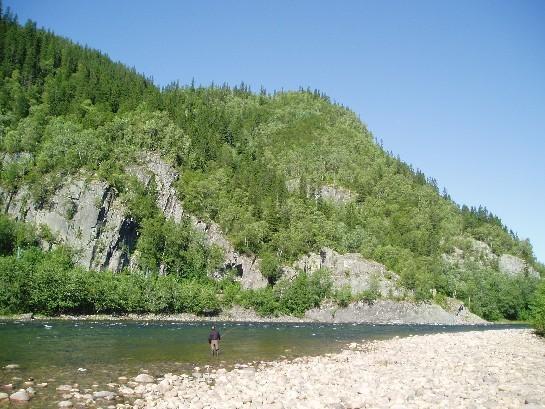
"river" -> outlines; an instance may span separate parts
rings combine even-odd
[[[116,390],[107,383],[117,383],[120,376],[131,378],[144,370],[156,377],[168,372],[179,373],[192,373],[194,366],[231,367],[237,363],[249,363],[336,352],[351,342],[356,342],[433,333],[520,327],[509,325],[463,326],[331,324],[312,324],[244,323],[224,322],[218,323],[217,327],[222,335],[220,358],[210,356],[207,341],[210,322],[185,322],[147,321],[138,322],[126,321],[52,321],[0,321],[0,386],[12,383],[15,390],[24,386],[24,382],[31,378],[35,384],[47,382],[47,388],[36,388],[36,395],[26,407],[38,408],[55,407],[60,398],[55,388],[62,384],[78,384],[79,390]],[[18,369],[4,369],[7,364],[18,364]]]

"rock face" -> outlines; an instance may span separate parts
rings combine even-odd
[[[306,194],[308,198],[321,199],[337,204],[345,204],[355,199],[355,195],[349,190],[340,186],[330,185],[324,185],[316,189],[306,188]],[[286,187],[289,192],[297,192],[301,187],[299,178],[287,180],[286,183]]]
[[[221,277],[223,272],[229,269],[235,269],[243,288],[260,288],[267,285],[267,280],[260,274],[259,262],[256,258],[243,255],[238,253],[227,239],[217,224],[212,222],[208,223],[189,215],[185,214],[181,203],[177,197],[174,185],[179,176],[176,171],[156,154],[149,153],[141,156],[140,163],[127,169],[128,173],[133,175],[143,184],[148,187],[154,180],[157,191],[157,199],[156,203],[158,207],[168,219],[178,222],[185,216],[189,217],[194,228],[203,234],[207,244],[217,246],[222,249],[225,259],[222,268],[215,274],[216,278]]]
[[[353,200],[354,196],[350,190],[341,187],[329,185],[323,185],[320,189],[315,195],[316,198],[320,198],[326,200],[339,204],[345,204]]]
[[[539,277],[538,273],[528,266],[525,261],[517,257],[508,254],[504,254],[499,257],[498,262],[498,266],[500,271],[505,273],[511,276],[513,276],[527,272],[532,276]]]
[[[459,248],[455,247],[450,254],[443,254],[443,259],[448,263],[463,268],[467,261],[489,267],[491,266],[496,267],[502,272],[513,277],[522,274],[528,274],[530,277],[539,278],[539,273],[526,263],[523,259],[509,254],[504,254],[499,256],[495,255],[489,245],[481,241],[469,237],[469,248],[465,251]]]
[[[396,274],[388,271],[384,265],[365,259],[360,254],[348,253],[342,255],[328,248],[320,250],[320,254],[312,253],[299,259],[294,265],[295,268],[311,273],[321,268],[326,268],[330,271],[334,288],[341,288],[344,286],[349,285],[353,294],[360,293],[367,290],[377,290],[383,297],[392,296],[398,296],[400,291],[396,284],[399,278]],[[289,273],[293,274],[293,270],[285,270]]]
[[[101,270],[106,269],[118,271],[128,264],[128,259],[129,252],[136,240],[136,222],[124,216],[125,210],[113,189],[105,182],[96,180],[87,181],[80,179],[70,179],[59,188],[46,203],[39,205],[33,203],[30,193],[24,187],[12,194],[3,193],[4,211],[18,220],[32,223],[38,226],[46,225],[54,235],[57,242],[67,244],[77,252],[76,262],[85,268]]]

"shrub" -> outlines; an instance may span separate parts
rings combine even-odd
[[[280,277],[282,273],[281,267],[281,263],[278,257],[271,253],[266,253],[262,255],[260,267],[262,275],[267,278],[269,285],[274,285]]]
[[[180,283],[175,299],[175,310],[178,312],[184,312],[193,313],[199,315],[205,315],[216,314],[221,310],[219,300],[216,294],[215,286],[211,283],[200,282],[195,280],[187,280]]]
[[[337,304],[341,307],[347,307],[353,299],[352,295],[352,291],[350,285],[346,284],[339,289],[333,292],[333,298]]]
[[[530,308],[530,316],[531,322],[537,333],[541,335],[545,335],[545,280],[542,280],[534,296],[534,299]]]
[[[270,287],[260,289],[244,291],[241,296],[241,306],[254,309],[259,316],[277,316],[280,310],[280,305],[278,297],[274,290]]]
[[[283,313],[297,316],[301,316],[309,309],[319,306],[322,300],[330,294],[332,285],[328,270],[321,269],[311,274],[301,273],[290,283],[283,282],[279,284],[276,290],[280,296],[280,308]]]

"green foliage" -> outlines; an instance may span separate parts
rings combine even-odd
[[[298,274],[294,280],[290,282],[280,282],[275,290],[279,297],[280,309],[283,313],[297,316],[301,316],[309,309],[319,306],[323,299],[330,295],[332,285],[328,270],[318,270],[312,274],[308,274],[303,272]]]
[[[260,266],[260,270],[262,274],[268,281],[270,285],[274,285],[278,280],[281,276],[282,272],[281,268],[282,268],[281,262],[277,256],[271,253],[263,253],[262,256]]]
[[[268,287],[256,290],[249,290],[243,293],[240,299],[240,304],[245,307],[254,309],[260,316],[275,316],[279,314],[281,310],[281,306],[278,295],[271,287]]]
[[[341,307],[347,307],[354,299],[352,295],[352,290],[350,286],[351,285],[345,284],[347,285],[343,285],[340,289],[335,290],[333,293],[333,298],[337,305]]]
[[[145,275],[138,273],[89,272],[73,266],[69,252],[65,249],[59,248],[53,251],[45,253],[37,249],[25,250],[20,258],[13,256],[0,257],[0,313],[34,312],[49,315],[56,315],[66,313],[107,313],[114,314],[150,312],[161,313],[187,312],[197,314],[217,314],[220,310],[220,301],[216,294],[215,284],[207,281],[181,280],[174,276]]]
[[[179,224],[169,220],[165,220],[163,216],[158,215],[152,218],[145,219],[142,223],[140,231],[141,234],[137,244],[137,249],[139,253],[139,265],[145,272],[156,272],[161,269],[163,273],[173,274],[181,278],[201,279],[216,268],[220,257],[216,248],[206,245],[202,236],[192,228],[190,219],[183,219]]]
[[[538,283],[538,279],[521,275],[511,277],[503,273],[475,264],[462,269],[444,265],[438,276],[437,285],[441,293],[461,299],[474,313],[486,319],[493,320],[504,318],[515,320],[525,319]]]
[[[30,245],[36,244],[34,233],[31,227],[22,223],[13,221],[8,217],[6,215],[0,214],[0,256],[10,255],[18,249],[26,247]]]
[[[532,324],[538,333],[545,336],[545,281],[541,280],[540,284],[537,289],[535,293],[533,301],[532,300],[530,319]]]

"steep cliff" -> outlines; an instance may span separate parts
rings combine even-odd
[[[130,253],[136,242],[137,228],[136,223],[125,215],[125,209],[114,190],[104,181],[75,178],[69,178],[43,205],[37,205],[32,199],[30,192],[24,186],[14,193],[0,192],[5,212],[17,220],[31,223],[38,227],[46,225],[53,235],[52,243],[43,243],[48,246],[62,243],[70,246],[75,252],[76,262],[83,267],[89,269],[118,271],[129,264]]]

